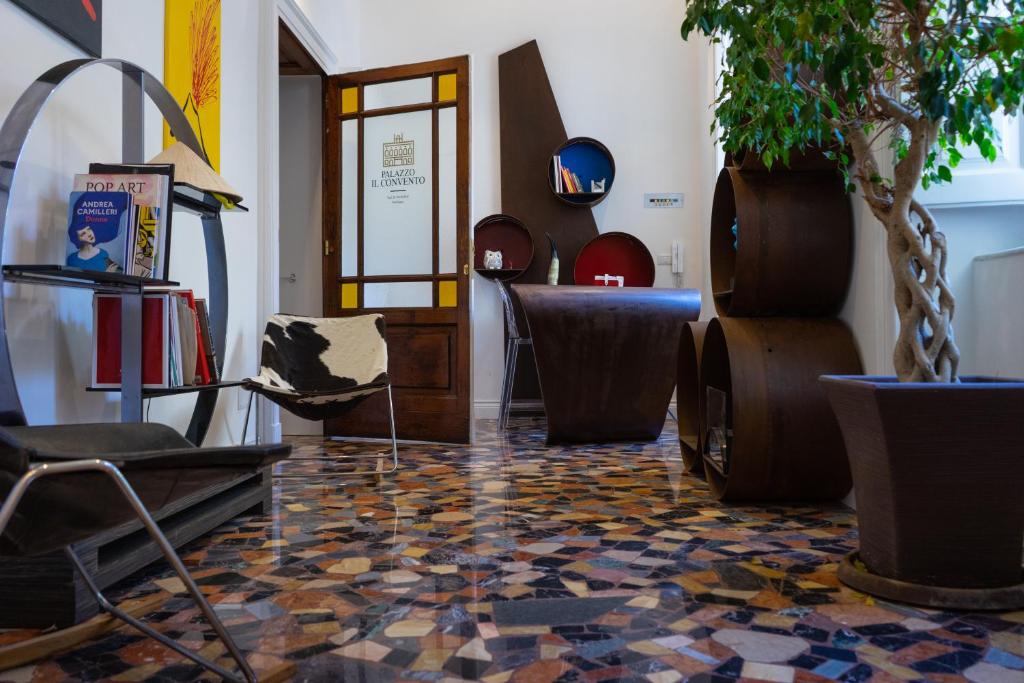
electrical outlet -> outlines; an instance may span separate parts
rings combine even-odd
[[[684,195],[681,193],[645,193],[644,198],[644,208],[681,208],[683,205]]]

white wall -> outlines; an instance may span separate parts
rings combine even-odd
[[[322,315],[322,259],[320,245],[322,230],[322,113],[321,80],[319,76],[290,76],[280,78],[280,265],[280,311],[288,313],[316,316]],[[286,411],[281,411],[282,434],[323,434],[322,422],[301,419]],[[297,280],[293,283],[284,279],[294,272]]]
[[[1007,351],[993,355],[993,346],[985,340],[995,330],[977,324],[995,315],[1020,319],[1024,313],[1021,291],[975,291],[973,260],[978,256],[1024,246],[1024,206],[1003,206],[932,209],[935,219],[947,238],[949,253],[947,276],[957,301],[954,319],[954,331],[961,353],[961,375],[988,374],[1012,376],[1020,366],[1022,355],[1021,338],[1007,339],[997,347]]]
[[[337,63],[333,66],[340,72],[356,69],[360,62],[360,53],[361,39],[359,26],[360,9],[363,3],[359,0],[294,0],[296,4],[309,19],[325,42],[329,44],[337,59]]]
[[[1024,378],[1024,356],[1021,352],[1020,342],[1024,337],[1024,302],[1019,295],[1024,289],[1024,246],[976,258],[973,263],[973,319],[975,332],[972,336],[972,362],[969,372],[978,374],[1019,379]]]
[[[14,187],[3,257],[3,263],[54,263],[63,257],[66,203],[74,172],[85,172],[90,161],[117,161],[120,156],[120,80],[113,70],[95,68],[97,73],[88,73],[59,93],[33,131]],[[91,368],[91,294],[81,291],[6,285],[3,293],[15,373],[27,417],[34,424],[116,420],[120,413],[116,395],[86,394]],[[248,199],[256,197],[256,120],[257,4],[246,0],[223,0],[221,173]],[[224,219],[228,258],[230,308],[224,376],[230,378],[251,375],[256,365],[256,298],[256,210],[246,214],[227,214]],[[7,0],[0,2],[0,115],[5,116],[20,93],[43,71],[65,60],[86,56]],[[104,4],[103,56],[131,59],[159,78],[163,76],[163,3],[158,1],[107,0]],[[175,216],[171,277],[196,290],[198,297],[206,294],[205,254],[199,220],[183,213]],[[233,390],[223,393],[206,443],[237,442],[244,414]],[[185,430],[195,399],[182,397],[153,400],[151,418]],[[160,151],[161,127],[154,107],[147,115],[146,157]],[[144,41],[138,38],[141,26],[151,27]]]
[[[397,65],[465,54],[471,55],[472,185],[471,223],[501,210],[498,92],[498,55],[536,38],[569,136],[583,135],[598,138],[609,147],[617,163],[616,181],[609,198],[593,210],[600,231],[626,231],[642,239],[654,255],[669,254],[672,240],[681,240],[686,248],[685,287],[703,286],[704,233],[714,175],[707,115],[710,50],[702,42],[682,42],[678,29],[685,8],[678,0],[647,0],[643,3],[528,0],[505,2],[470,0],[443,0],[417,3],[380,0],[360,4],[361,68]],[[473,276],[474,397],[478,416],[495,416],[502,368],[502,327],[499,299],[492,283]],[[684,192],[686,202],[681,210],[646,210],[641,207],[644,192]],[[673,286],[668,266],[658,266],[657,286]]]

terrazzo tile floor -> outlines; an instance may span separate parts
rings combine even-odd
[[[546,447],[542,421],[519,419],[507,439],[495,434],[494,421],[480,423],[475,447],[404,445],[401,471],[378,483],[372,477],[322,484],[282,481],[275,490],[273,516],[240,519],[182,550],[187,564],[259,672],[286,658],[297,663],[296,681],[644,682],[707,681],[931,681],[1024,682],[1024,612],[1001,614],[945,613],[873,601],[838,584],[835,563],[855,546],[855,516],[843,506],[721,505],[710,496],[704,481],[682,473],[674,424],[669,422],[660,441],[646,444]],[[1,681],[186,681],[206,677],[199,668],[126,627],[50,660],[0,674]],[[212,657],[224,652],[170,571],[159,567],[110,591],[119,600],[166,589],[177,594],[145,621]],[[296,457],[366,453],[366,444],[296,440]],[[290,461],[288,471],[312,470],[318,465]],[[24,632],[0,633],[0,644],[27,636]]]

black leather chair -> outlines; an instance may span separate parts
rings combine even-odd
[[[147,510],[160,508],[205,487],[250,474],[290,456],[291,446],[280,444],[217,448],[198,448],[168,426],[150,423],[134,424],[89,424],[42,426],[10,426],[0,428],[0,549],[0,554],[27,556],[43,554],[62,548],[99,603],[100,608],[229,681],[256,681],[254,674],[224,626],[185,569],[184,564]],[[138,516],[239,667],[239,673],[232,672],[180,645],[107,601],[70,545]]]

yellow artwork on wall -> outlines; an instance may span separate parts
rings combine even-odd
[[[220,172],[221,22],[221,0],[165,0],[164,75],[165,85],[180,105],[191,123],[213,169]],[[169,128],[165,122],[163,140],[165,149],[175,142]]]

